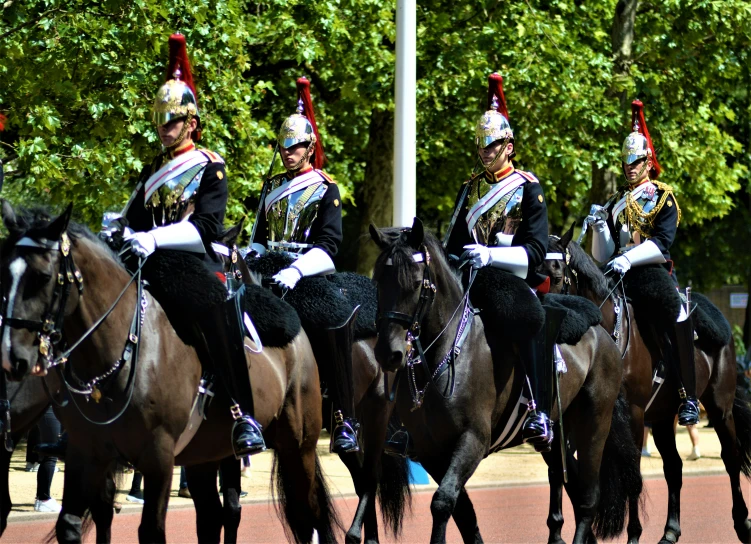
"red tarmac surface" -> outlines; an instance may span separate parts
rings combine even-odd
[[[480,489],[469,491],[478,515],[480,528],[485,542],[505,542],[510,543],[547,542],[546,522],[548,499],[548,486]],[[723,543],[738,542],[732,527],[729,481],[726,476],[684,477],[682,511],[682,531],[681,543]],[[284,542],[283,530],[271,504],[245,504],[241,521],[240,542],[267,543]],[[661,480],[647,480],[647,511],[650,519],[643,521],[645,530],[641,540],[647,543],[657,542],[661,536],[666,514],[667,485]],[[405,521],[401,543],[428,542],[430,533],[431,521],[429,506],[432,493],[419,493],[414,497],[412,517]],[[11,543],[42,542],[54,525],[54,520],[10,523],[2,541]],[[167,522],[169,542],[184,543],[196,542],[194,513],[191,508],[169,511]],[[129,514],[123,513],[114,517],[113,543],[137,542],[137,527],[140,521],[140,512]],[[341,499],[336,503],[343,520],[351,520],[356,504],[355,499]],[[573,535],[573,514],[567,498],[564,504],[564,514],[567,522],[564,526],[564,539],[569,543]],[[448,542],[462,542],[453,521],[449,525]],[[744,495],[748,504],[751,484],[744,482]],[[94,542],[93,530],[85,542]],[[394,542],[382,534],[381,542]],[[626,542],[623,536],[618,542]]]

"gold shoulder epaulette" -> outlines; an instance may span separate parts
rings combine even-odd
[[[321,170],[316,169],[315,171],[321,175],[324,179],[326,182],[336,184],[336,181],[329,175],[323,171]]]
[[[661,209],[666,203],[668,207],[675,205],[677,213],[677,220],[676,227],[680,224],[682,213],[674,193],[671,185],[655,180],[651,182],[654,183],[658,190],[664,191],[655,209]],[[667,200],[672,196],[672,201]]]
[[[629,191],[626,198],[626,212],[630,223],[640,235],[648,238],[654,225],[654,222],[658,214],[667,203],[668,207],[675,205],[677,213],[677,227],[681,219],[681,211],[673,194],[672,187],[669,185],[655,180],[651,180],[658,190],[662,192],[658,201],[654,208],[648,212],[644,212]],[[672,200],[668,201],[671,196]]]

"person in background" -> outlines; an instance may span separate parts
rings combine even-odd
[[[57,472],[57,457],[42,454],[39,458],[39,463],[37,471],[37,486],[35,504],[34,508],[36,512],[55,513],[59,512],[62,507],[50,494],[50,489],[54,473]],[[32,432],[36,431],[38,437],[37,442],[57,442],[61,431],[61,425],[55,416],[50,406],[40,420],[35,428]],[[35,437],[30,436],[28,451],[32,449],[31,444]],[[27,470],[29,456],[27,454]]]

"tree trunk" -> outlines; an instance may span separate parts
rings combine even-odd
[[[369,275],[380,251],[370,239],[368,232],[369,225],[372,223],[379,227],[391,226],[393,221],[393,164],[394,142],[394,113],[390,111],[372,111],[369,132],[369,139],[366,151],[366,161],[365,178],[356,191],[357,206],[361,209],[359,234],[360,238],[357,267],[357,273]]]
[[[614,82],[622,81],[628,78],[632,61],[632,47],[634,39],[634,26],[638,0],[619,0],[616,7],[611,35],[612,52],[614,59]],[[607,167],[600,168],[593,162],[592,167],[592,183],[589,196],[591,203],[603,204],[608,197],[616,191],[619,175],[611,173]],[[613,91],[620,103],[621,112],[627,112],[629,108],[627,91]],[[612,137],[617,143],[619,135],[613,133]]]

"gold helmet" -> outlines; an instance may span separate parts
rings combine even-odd
[[[508,113],[505,98],[503,91],[503,79],[501,75],[495,72],[489,76],[488,85],[488,109],[480,118],[477,123],[476,128],[475,142],[478,149],[486,147],[496,141],[501,140],[513,141],[513,133],[508,120]]]
[[[661,172],[661,168],[657,160],[653,144],[649,134],[644,115],[644,105],[639,99],[632,101],[632,122],[631,120],[632,131],[623,142],[621,154],[622,162],[628,165],[645,158],[651,159],[652,165],[650,172],[651,179],[656,179]]]
[[[198,119],[199,115],[196,96],[196,90],[194,85],[184,36],[178,33],[170,36],[169,41],[170,54],[166,78],[166,82],[159,88],[152,109],[152,119],[157,127],[162,126],[172,121],[184,118],[189,121],[193,117]],[[199,129],[193,139],[197,140],[200,136],[200,119],[199,121]]]
[[[313,158],[311,162],[314,168],[321,169],[325,161],[325,157],[321,139],[316,123],[314,110],[310,93],[310,83],[307,78],[302,77],[297,80],[298,98],[297,112],[283,121],[277,139],[278,145],[282,148],[286,149],[301,143],[308,143],[308,151],[300,163],[313,152]]]

